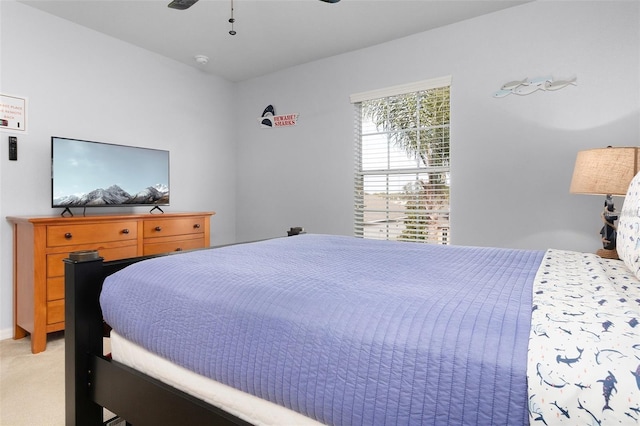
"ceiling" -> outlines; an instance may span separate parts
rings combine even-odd
[[[502,0],[344,0],[334,4],[313,0],[233,0],[236,36],[230,35],[231,0],[201,0],[190,8],[184,11],[167,8],[168,0],[22,0],[20,2],[191,66],[232,81],[241,81],[319,59],[374,45],[500,10],[530,1]],[[196,55],[205,55],[210,59],[206,65],[199,65],[194,59]]]

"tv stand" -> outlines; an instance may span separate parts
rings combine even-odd
[[[69,207],[65,207],[61,214],[62,217],[67,217],[66,214],[67,212],[69,215],[69,217],[73,217],[74,216],[72,212]]]
[[[210,247],[210,218],[216,212],[195,212],[194,213],[132,214],[61,217],[57,216],[37,217],[7,217],[8,221],[12,224],[14,237],[13,275],[14,289],[14,339],[20,339],[31,333],[31,349],[34,354],[46,350],[47,334],[65,329],[64,270],[63,259],[67,258],[70,252],[89,250],[98,250],[100,256],[107,260],[117,260],[133,257]]]
[[[155,205],[157,206],[155,206],[151,209],[149,213],[152,214],[153,214],[154,210],[159,210],[160,212],[160,214],[164,214],[164,212],[160,207],[160,206]]]

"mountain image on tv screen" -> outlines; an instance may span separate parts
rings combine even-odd
[[[169,151],[161,150],[52,137],[52,207],[130,206],[137,205],[169,205]]]

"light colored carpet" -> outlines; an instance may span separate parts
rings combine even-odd
[[[49,334],[46,351],[35,355],[31,353],[31,342],[29,337],[17,340],[9,339],[0,341],[0,426],[61,426],[65,425],[64,368],[64,333]]]
[[[0,426],[65,426],[65,403],[64,332],[50,333],[47,339],[47,347],[45,351],[35,355],[31,353],[31,342],[29,336],[18,340],[8,339],[0,341]],[[104,339],[105,353],[110,351],[109,339]],[[105,410],[105,419],[113,418],[113,414]]]

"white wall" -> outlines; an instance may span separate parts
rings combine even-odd
[[[542,249],[549,247],[586,251],[598,250],[602,197],[568,194],[576,152],[592,147],[640,145],[640,3],[627,1],[573,2],[536,2],[384,44],[300,66],[240,84],[238,100],[237,234],[240,241],[282,235],[291,226],[303,226],[311,232],[352,234],[352,195],[353,117],[349,94],[448,75],[452,75],[451,181],[452,241],[456,244]],[[494,99],[491,94],[508,81],[547,75],[559,80],[577,76],[579,85],[558,91]],[[266,130],[256,126],[256,119],[267,104],[274,104],[277,114],[300,112],[298,127]]]
[[[232,104],[235,84],[202,72],[15,2],[2,0],[0,4],[1,26],[1,70],[0,93],[28,97],[28,135],[18,135],[19,161],[8,161],[7,133],[0,133],[0,218],[0,339],[12,335],[12,229],[5,217],[11,215],[57,215],[61,209],[50,209],[50,139],[52,135],[171,150],[171,206],[164,211],[217,211],[211,223],[213,245],[235,242],[235,148]],[[99,213],[117,212],[112,209],[100,209]],[[146,213],[147,207],[133,211]]]

